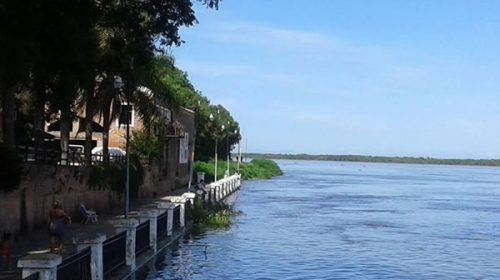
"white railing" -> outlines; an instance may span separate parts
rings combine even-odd
[[[241,184],[241,174],[235,174],[230,176],[229,176],[209,184],[205,186],[205,194],[204,201],[208,203],[215,203],[219,202],[223,200],[238,189]]]

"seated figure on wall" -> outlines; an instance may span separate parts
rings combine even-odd
[[[197,184],[195,186],[196,193],[201,194],[199,195],[203,195],[209,191],[205,188],[205,184],[204,180],[199,180],[201,181]]]

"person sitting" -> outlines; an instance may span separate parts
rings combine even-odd
[[[207,192],[207,188],[206,190],[204,180],[200,180],[200,181],[196,186],[195,184],[195,189],[197,193],[201,195],[202,194],[208,193]]]

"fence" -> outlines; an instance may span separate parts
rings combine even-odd
[[[64,259],[61,264],[57,268],[57,280],[91,280],[91,273],[90,269],[91,257],[91,249],[87,248],[69,257]]]
[[[174,208],[173,215],[173,229],[176,229],[180,227],[180,205],[178,205]]]
[[[162,214],[158,216],[157,221],[157,239],[159,240],[167,236],[167,229],[168,217],[168,213],[167,211]]]
[[[138,255],[148,249],[149,249],[150,241],[150,224],[149,220],[139,225],[136,230],[136,242],[135,251],[136,255]]]
[[[103,244],[103,271],[104,277],[108,275],[118,268],[126,263],[126,232],[122,232],[106,240]]]
[[[33,147],[29,146],[18,146],[19,155],[21,156],[26,163],[40,163],[54,165],[76,166],[80,166],[85,165],[85,154],[81,152],[69,150],[67,154],[67,158],[65,163],[61,162],[61,150],[52,148],[53,149],[47,148],[37,150]],[[109,153],[109,162],[121,163],[125,163],[126,157],[123,155],[113,153]],[[93,165],[100,164],[104,162],[104,157],[102,153],[92,154],[91,160]]]
[[[190,200],[187,200],[185,206],[185,220],[188,221],[192,219],[192,206]]]
[[[97,276],[99,280],[108,278],[119,269],[125,266],[133,270],[137,264],[137,256],[149,249],[154,253],[157,249],[157,244],[150,242],[157,241],[166,236],[172,235],[180,236],[183,232],[180,228],[185,227],[185,221],[191,217],[192,200],[196,197],[194,193],[186,193],[181,196],[164,197],[162,201],[158,201],[157,209],[142,209],[143,216],[149,219],[139,225],[136,219],[120,219],[114,223],[117,230],[125,230],[107,239],[102,233],[95,238],[75,241],[78,246],[87,245],[87,248],[61,261],[60,256],[49,254],[29,255],[18,260],[18,265],[23,268],[23,272],[36,273],[26,279],[33,280],[37,279],[44,280],[54,279],[61,280],[67,279],[86,280]],[[239,187],[240,176],[236,175],[226,179],[226,184],[217,184],[212,190],[218,193],[216,197],[223,198]],[[156,229],[150,233],[151,228],[156,223]],[[163,213],[157,216],[158,209],[162,209]],[[99,249],[102,248],[102,256]]]
[[[18,146],[19,153],[23,158],[25,162],[34,162],[51,164],[55,164],[61,159],[61,154],[60,150],[45,148],[41,148],[37,150],[33,147],[27,146]]]

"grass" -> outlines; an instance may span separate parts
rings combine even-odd
[[[233,217],[241,215],[241,211],[236,211],[232,209],[232,207],[222,204],[212,205],[208,205],[204,204],[201,200],[197,199],[194,204],[191,213],[193,220],[195,231],[201,232],[207,229],[227,229],[231,227]]]
[[[269,179],[274,177],[283,175],[282,171],[279,167],[274,161],[266,159],[255,159],[248,163],[241,163],[240,168],[240,173],[243,180],[260,179]],[[197,161],[194,166],[194,172],[205,172],[205,181],[209,182],[213,181],[214,175],[214,161],[205,162]],[[227,161],[218,161],[218,167],[217,178],[223,178],[225,172],[227,168]],[[232,162],[230,164],[230,173],[233,174],[237,172],[237,164]]]

